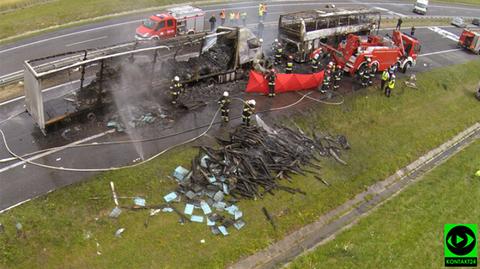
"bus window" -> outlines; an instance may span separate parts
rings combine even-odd
[[[359,19],[358,16],[351,15],[348,19],[349,19],[349,25],[355,25],[359,23]]]
[[[334,28],[338,26],[338,17],[331,17],[333,18],[328,18],[328,28]]]
[[[344,26],[348,25],[348,16],[340,16],[338,19],[338,26]]]
[[[328,28],[328,23],[327,19],[323,18],[319,18],[318,20],[317,18],[317,29],[323,29]]]

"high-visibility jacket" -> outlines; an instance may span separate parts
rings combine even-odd
[[[263,16],[264,14],[264,8],[262,4],[260,4],[259,7],[258,12],[259,16]]]
[[[232,11],[229,15],[229,19],[232,20],[235,18],[235,13],[233,12]]]
[[[390,76],[388,71],[386,70],[384,70],[382,74],[382,75],[381,79],[385,81],[386,81],[388,80]]]
[[[388,87],[389,89],[393,89],[395,86],[395,80],[393,79],[388,82]]]
[[[288,63],[287,61],[287,68],[292,69],[293,67],[293,62],[289,61]]]
[[[218,102],[220,105],[222,111],[224,110],[228,110],[229,106],[231,101],[229,97],[222,96]]]

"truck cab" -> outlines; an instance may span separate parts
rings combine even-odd
[[[426,15],[428,8],[428,0],[417,0],[414,4],[413,11],[414,13],[423,14],[421,15]]]
[[[177,22],[175,18],[172,15],[163,13],[164,14],[157,14],[150,17],[144,20],[140,26],[136,30],[136,40],[158,40],[161,38],[167,38],[176,36]]]
[[[201,9],[193,6],[186,5],[168,9],[163,13],[153,15],[143,21],[141,25],[136,30],[136,34],[135,36],[136,40],[156,40],[173,37],[184,34],[192,34],[204,31],[205,12]]]

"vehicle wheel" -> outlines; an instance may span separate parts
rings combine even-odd
[[[96,120],[96,116],[95,113],[91,112],[86,115],[87,120],[91,121],[92,122]]]

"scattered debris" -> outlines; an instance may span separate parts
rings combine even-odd
[[[117,195],[115,191],[115,187],[113,182],[111,180],[110,185],[112,193],[112,195],[114,202],[117,207],[119,206]]]
[[[134,202],[135,206],[144,207],[146,206],[146,200],[143,198],[139,197],[135,197],[134,200]]]
[[[206,240],[202,239],[201,238],[200,243],[204,244],[206,242],[204,241]]]
[[[118,218],[122,211],[119,207],[115,207],[111,212],[109,215],[110,218]]]
[[[115,237],[120,238],[122,234],[125,230],[125,228],[122,228],[118,229],[115,233]]]
[[[164,200],[168,203],[169,203],[177,199],[178,197],[178,195],[174,192],[172,192],[170,193],[165,196],[164,195]]]
[[[191,171],[179,165],[173,172],[173,177],[179,184],[177,189],[163,198],[168,202],[179,200],[181,195],[186,198],[183,214],[174,209],[181,217],[182,224],[187,220],[192,222],[203,223],[205,219],[213,234],[229,235],[228,228],[232,226],[238,230],[242,229],[246,224],[243,219],[244,215],[236,203],[240,198],[254,199],[263,197],[267,193],[273,194],[273,190],[280,190],[295,194],[307,195],[304,191],[279,184],[282,179],[292,181],[291,174],[301,174],[312,173],[328,187],[328,183],[315,174],[319,172],[308,169],[309,166],[320,170],[320,165],[314,163],[321,157],[331,157],[341,163],[347,165],[340,157],[341,151],[350,149],[350,145],[344,135],[334,136],[312,132],[312,139],[297,126],[297,132],[287,127],[276,126],[272,129],[263,122],[262,126],[240,127],[231,132],[228,139],[217,138],[220,148],[200,147],[199,153],[192,161]],[[262,208],[263,214],[276,230],[276,224],[266,208]],[[203,216],[193,214],[196,209],[202,209]]]
[[[275,223],[272,217],[265,207],[262,207],[262,211],[266,218],[272,226],[275,231],[276,231],[277,228]]]

